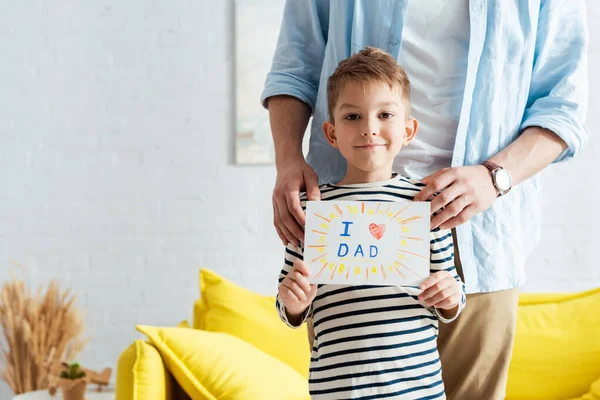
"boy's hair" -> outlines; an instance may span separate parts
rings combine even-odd
[[[337,103],[339,95],[343,87],[348,83],[358,83],[363,85],[365,89],[371,84],[376,83],[381,83],[388,84],[391,89],[397,88],[401,91],[401,95],[405,103],[406,113],[407,119],[410,114],[410,83],[405,71],[390,54],[380,49],[372,47],[365,47],[363,50],[340,62],[335,70],[328,80],[327,87],[328,109],[330,121],[334,122],[333,115],[333,111]]]

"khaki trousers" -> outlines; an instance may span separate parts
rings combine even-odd
[[[442,372],[447,400],[500,400],[505,398],[509,364],[512,353],[516,324],[519,288],[494,292],[471,294],[467,295],[466,307],[458,318],[450,324],[439,323],[438,347],[442,366]],[[455,233],[453,229],[455,248],[455,263],[459,276],[464,279]],[[314,331],[311,317],[307,320],[310,350],[312,351],[314,339]]]

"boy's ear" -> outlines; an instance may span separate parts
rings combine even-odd
[[[418,122],[415,118],[411,118],[406,121],[405,132],[405,136],[404,140],[403,145],[404,146],[408,145],[410,141],[414,138],[417,132],[418,128]]]
[[[335,128],[334,124],[329,121],[325,121],[323,125],[323,131],[326,138],[331,145],[332,147],[337,148],[339,148],[338,147],[335,134]]]

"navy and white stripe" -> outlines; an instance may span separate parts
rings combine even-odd
[[[302,322],[312,317],[315,331],[315,340],[311,357],[309,383],[312,399],[445,399],[440,362],[436,344],[438,332],[438,321],[447,322],[435,309],[427,307],[418,301],[417,296],[420,292],[416,287],[377,286],[319,285],[316,298],[306,311]],[[420,191],[423,185],[401,176],[397,176],[388,181],[371,184],[336,186],[327,184],[320,187],[322,201],[335,199],[378,202],[410,200]],[[448,270],[460,282],[454,264],[454,249],[451,231],[435,229],[431,233],[430,271]],[[285,262],[279,277],[279,284],[291,269],[295,259],[302,259],[303,249],[287,246],[285,254]],[[280,318],[292,328],[286,316],[285,308],[278,298],[276,302]],[[463,285],[463,299],[458,313],[464,308],[465,298]],[[301,199],[304,208],[306,199],[304,194]]]

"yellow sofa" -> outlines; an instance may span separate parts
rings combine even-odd
[[[200,273],[200,299],[194,304],[194,319],[191,328],[185,322],[176,327],[137,326],[138,330],[147,336],[147,340],[135,340],[120,356],[117,368],[117,400],[178,400],[182,399],[205,400],[264,400],[309,399],[307,384],[309,352],[305,326],[293,331],[280,322],[274,307],[274,298],[260,295],[235,285],[209,270],[203,269]],[[510,368],[507,400],[600,400],[600,289],[574,294],[524,294],[520,297],[516,340]]]

